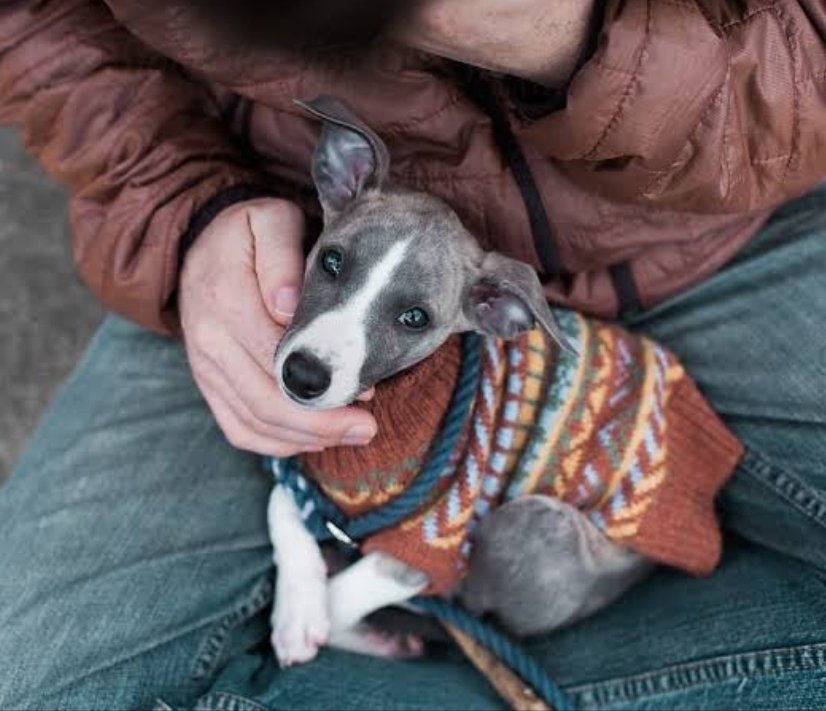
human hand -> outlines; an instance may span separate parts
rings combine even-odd
[[[240,203],[224,210],[205,229],[187,255],[180,278],[179,307],[185,346],[194,378],[227,439],[238,448],[279,457],[345,444],[365,444],[376,434],[376,422],[368,412],[352,407],[326,411],[309,411],[294,404],[283,395],[272,373],[274,352],[298,301],[304,270],[303,250],[304,218],[299,208],[288,201],[266,198]]]
[[[406,15],[395,34],[400,41],[424,51],[483,68],[519,76],[551,87],[560,86],[570,77],[586,44],[593,7],[593,0],[475,0],[425,0],[415,11]]]

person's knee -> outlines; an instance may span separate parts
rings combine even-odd
[[[71,610],[56,611],[51,600],[54,590],[44,589],[40,584],[28,579],[24,573],[4,582],[0,595],[3,633],[0,637],[0,656],[3,672],[0,676],[0,709],[57,708],[61,689],[70,684],[73,678],[82,677],[86,671],[79,660],[86,656],[82,651],[82,634],[73,642],[67,639],[66,620],[72,617]]]
[[[102,657],[91,657],[80,634],[75,641],[75,653],[72,645],[59,642],[55,646],[51,626],[28,620],[24,624],[27,635],[11,648],[0,642],[0,653],[3,659],[3,673],[0,677],[0,709],[81,709],[85,711],[117,709],[144,709],[156,707],[160,700],[186,704],[197,698],[198,686],[188,686],[193,659],[180,655],[181,645],[179,639],[149,650],[135,650],[134,654],[112,662]],[[190,643],[185,651],[192,652]]]

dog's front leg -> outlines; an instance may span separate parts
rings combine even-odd
[[[290,491],[279,485],[272,492],[268,508],[268,522],[277,574],[274,609],[272,616],[272,645],[280,665],[285,666],[309,661],[328,640],[330,627],[327,609],[327,569],[318,545],[304,524],[297,506]]]
[[[331,579],[327,589],[330,624],[330,645],[351,651],[383,657],[406,658],[420,655],[424,649],[421,640],[413,635],[392,635],[378,632],[361,622],[366,616],[381,608],[402,603],[419,593],[427,586],[428,580],[424,574],[383,553],[372,552]]]

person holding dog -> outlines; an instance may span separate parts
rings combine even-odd
[[[280,672],[267,645],[272,570],[263,504],[272,485],[256,455],[285,456],[343,445],[368,445],[377,423],[359,407],[309,413],[287,402],[271,378],[272,354],[300,296],[306,246],[317,232],[319,213],[307,169],[317,129],[292,100],[332,92],[348,102],[387,141],[398,181],[434,193],[450,204],[484,245],[535,265],[550,300],[646,333],[673,350],[747,451],[719,503],[729,537],[720,570],[704,581],[662,570],[602,614],[540,641],[535,648],[546,667],[584,708],[821,707],[826,703],[826,607],[822,593],[826,524],[826,451],[822,313],[826,308],[826,241],[826,12],[819,0],[674,3],[517,0],[335,3],[197,0],[139,3],[132,0],[13,0],[0,8],[0,120],[20,125],[22,138],[50,174],[71,189],[70,214],[79,273],[115,315],[107,319],[0,493],[1,708],[495,707],[496,699],[454,656],[408,665],[329,652],[307,666]]]

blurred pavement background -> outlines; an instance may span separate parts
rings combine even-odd
[[[74,273],[68,234],[65,196],[60,187],[46,177],[24,151],[15,131],[0,128],[0,483],[6,478],[23,445],[46,405],[76,361],[104,313]]]

